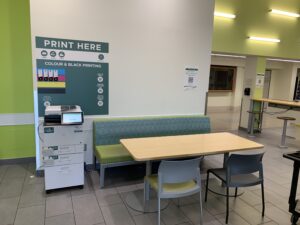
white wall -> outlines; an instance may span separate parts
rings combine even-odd
[[[209,74],[210,56],[212,37],[214,1],[208,0],[190,0],[186,1],[178,0],[120,0],[87,0],[52,0],[45,1],[31,0],[31,17],[32,41],[34,46],[34,39],[36,35],[50,37],[110,42],[109,77],[109,116],[118,116],[150,115],[173,114],[204,114],[205,94],[207,90]],[[194,66],[199,68],[200,79],[197,88],[186,92],[183,87],[183,74],[186,66]]]
[[[274,62],[266,64],[268,65],[266,66],[272,70],[271,79],[269,98],[275,99],[288,100],[292,101],[294,93],[295,83],[298,68],[300,68],[300,64],[298,63],[279,62],[275,63]],[[277,108],[271,107],[267,107],[267,111],[272,113],[276,112],[280,112],[280,114],[269,115],[269,117],[274,119],[272,124],[265,124],[265,126],[272,127],[282,127],[282,121],[277,120],[277,116],[290,116],[296,118],[295,123],[300,123],[300,115],[299,111],[290,110],[290,111],[283,113],[284,109]]]
[[[30,0],[31,19],[32,41],[33,50],[35,45],[35,36],[108,42],[110,46],[109,59],[109,116],[163,115],[178,114],[204,114],[206,93],[208,88],[209,68],[211,59],[214,1],[208,0],[127,0],[88,0],[50,0],[46,1]],[[184,70],[186,66],[198,67],[200,76],[197,88],[190,90],[184,90]],[[88,145],[87,162],[91,163],[92,151],[92,138],[89,134],[87,138]],[[86,130],[92,129],[90,120],[87,120]],[[35,68],[35,61],[33,57],[33,68]]]
[[[271,64],[270,66],[272,69],[271,79],[270,92],[270,98],[277,99],[288,100],[292,101],[293,99],[295,82],[297,74],[297,71],[300,66],[299,64],[293,63],[282,63],[274,67]]]

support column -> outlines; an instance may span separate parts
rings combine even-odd
[[[244,82],[243,86],[243,90],[242,105],[241,112],[240,125],[239,125],[241,129],[247,129],[249,133],[250,132],[249,127],[250,122],[251,124],[251,117],[247,111],[249,111],[252,97],[253,98],[262,98],[263,94],[264,78],[266,67],[266,58],[264,57],[249,56],[246,58],[245,73]],[[256,111],[260,110],[260,104],[255,104],[253,109]],[[254,130],[258,130],[257,129],[259,125],[256,121],[254,124]],[[245,93],[245,89],[250,89],[250,94]]]

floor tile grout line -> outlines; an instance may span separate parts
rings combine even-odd
[[[137,225],[134,219],[133,214],[132,216],[127,206],[127,204],[125,200],[124,200],[120,194],[120,192],[119,194],[117,189],[117,192],[119,196],[120,197],[122,202],[124,205],[126,209],[134,224]],[[129,193],[127,192],[126,192],[127,194]]]
[[[72,196],[71,190],[70,192],[70,197],[72,208],[73,215],[74,223],[76,225],[77,224],[76,221],[74,210],[74,206]]]
[[[46,218],[48,217],[46,217],[47,203],[47,198],[45,195],[45,202],[44,215],[44,225],[46,225]]]
[[[247,202],[242,199],[239,199],[242,201],[247,205],[252,208],[256,211],[261,214],[261,212],[257,209],[249,204],[247,203],[249,202]],[[244,220],[248,223],[250,224],[252,224],[248,222],[244,215],[241,214],[234,210],[232,210]],[[263,218],[261,215],[262,219],[265,218],[266,218],[266,216],[265,214]],[[271,218],[267,217],[268,218],[271,220],[267,222],[273,221]]]
[[[94,183],[92,182],[92,188],[91,186],[92,190],[92,191],[96,199],[98,206],[100,210],[100,212],[102,216],[103,220],[105,224],[106,225],[107,224],[104,216],[103,212],[99,203],[99,201],[97,197],[96,192],[94,188]],[[90,172],[89,175],[90,177]],[[92,179],[90,180],[92,181]]]
[[[24,186],[26,178],[26,172],[23,179],[22,187],[21,188],[21,192],[19,196],[19,200],[17,206],[16,214],[15,215],[13,224],[15,224],[17,216],[18,210],[19,212],[19,207],[22,195],[24,190]],[[30,164],[27,164],[27,168],[29,165]]]
[[[6,173],[8,169],[8,166],[6,165],[2,165],[5,167],[5,171],[3,172],[3,176],[1,177],[0,184],[0,186],[3,181]]]
[[[198,225],[194,223],[193,222],[189,217],[188,217],[184,211],[180,209],[184,216],[189,220],[191,224]],[[203,211],[203,205],[202,208],[202,217],[203,225],[204,223],[203,218],[204,220]],[[214,215],[212,215],[205,209],[209,215],[210,214],[212,216]],[[196,204],[200,205],[200,203],[195,203],[196,206]]]

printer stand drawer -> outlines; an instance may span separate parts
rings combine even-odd
[[[62,188],[74,186],[84,185],[84,167],[83,163],[78,163],[80,164],[76,164],[57,166],[49,167],[45,167],[45,189],[48,190]]]

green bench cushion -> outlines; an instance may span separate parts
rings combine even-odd
[[[109,145],[120,144],[120,139],[129,138],[149,137],[164,136],[183,135],[188,134],[210,133],[210,124],[209,117],[205,116],[188,115],[186,116],[170,116],[150,117],[128,118],[106,118],[102,119],[94,120],[94,146],[105,145]]]
[[[100,162],[101,163],[105,164],[109,163],[124,162],[129,161],[133,161],[133,159],[128,151],[120,144],[116,144],[114,145],[103,145],[95,146],[95,154],[97,158]]]

